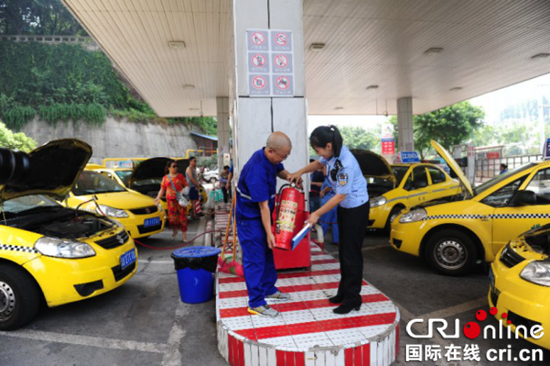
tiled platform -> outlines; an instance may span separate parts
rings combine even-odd
[[[289,302],[269,303],[282,314],[276,318],[268,318],[247,314],[247,292],[243,278],[219,272],[217,279],[217,317],[218,347],[222,356],[233,366],[246,366],[267,365],[271,366],[340,365],[390,365],[396,358],[399,347],[399,312],[396,306],[383,294],[364,280],[362,290],[363,305],[359,311],[353,311],[346,315],[336,315],[331,311],[335,306],[328,302],[328,298],[335,295],[340,278],[339,262],[312,244],[312,267],[310,271],[301,271],[279,274],[277,285],[282,291],[290,293],[293,297]]]

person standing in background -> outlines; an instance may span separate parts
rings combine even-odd
[[[200,218],[199,216],[204,216],[202,213],[197,215],[196,208],[196,203],[199,198],[199,188],[203,188],[202,187],[198,179],[197,172],[197,162],[196,157],[191,157],[189,161],[189,166],[186,170],[185,174],[190,188],[189,197],[192,203],[192,211],[191,213],[192,219],[196,220]]]
[[[229,166],[225,166],[224,165],[223,170],[220,174],[220,184],[224,199],[224,203],[228,204],[228,199],[230,196],[231,191],[228,191],[229,173],[230,168]]]
[[[311,178],[310,189],[310,212],[316,211],[320,206],[320,198],[321,200],[320,193],[321,187],[325,179],[322,169],[321,169],[312,173],[310,177]],[[314,159],[310,159],[310,163],[314,162]]]
[[[320,220],[320,224],[323,230],[324,237],[326,243],[326,236],[329,226],[332,230],[332,244],[337,245],[339,244],[339,232],[337,218],[337,209],[336,207],[321,216]],[[335,194],[326,175],[326,166],[325,169],[325,180],[322,185],[320,194],[321,200],[321,206],[324,206]]]
[[[161,187],[155,200],[157,206],[166,192],[166,199],[168,207],[168,217],[170,226],[173,232],[172,239],[176,238],[178,230],[182,231],[183,237],[182,235],[183,242],[187,242],[187,208],[179,205],[174,187],[179,192],[188,185],[187,181],[181,173],[178,173],[178,166],[175,160],[169,160],[166,165],[165,170],[166,175],[162,178]]]

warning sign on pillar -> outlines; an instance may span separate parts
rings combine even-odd
[[[292,52],[292,33],[289,31],[271,31],[272,39],[271,38],[272,43],[271,47],[272,51],[285,52]]]
[[[270,94],[269,75],[249,75],[249,94],[252,96],[269,96]]]
[[[269,73],[269,53],[256,53],[248,53],[248,69],[249,73]]]
[[[281,73],[288,74],[292,74],[293,72],[292,54],[288,53],[272,53],[272,72],[280,74]]]
[[[269,31],[267,30],[247,30],[247,47],[248,51],[269,51],[269,35],[268,37]]]
[[[272,75],[273,85],[273,96],[293,96],[294,92],[293,76],[289,75]]]

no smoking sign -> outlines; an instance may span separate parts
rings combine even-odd
[[[292,61],[292,54],[288,53],[273,53],[272,56],[272,72],[280,74],[290,74],[293,72]]]

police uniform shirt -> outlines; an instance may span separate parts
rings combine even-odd
[[[277,174],[285,169],[282,163],[275,165],[268,160],[264,153],[264,147],[254,153],[242,170],[237,188],[237,210],[236,215],[238,219],[244,220],[261,219],[261,213],[258,202],[268,201],[270,212],[273,211],[276,188]]]
[[[344,208],[354,208],[366,203],[369,199],[367,188],[367,183],[363,175],[358,162],[346,146],[342,146],[339,158],[334,156],[328,160],[322,157],[319,160],[320,163],[327,166],[327,177],[335,194],[345,194],[346,198],[339,205]]]

